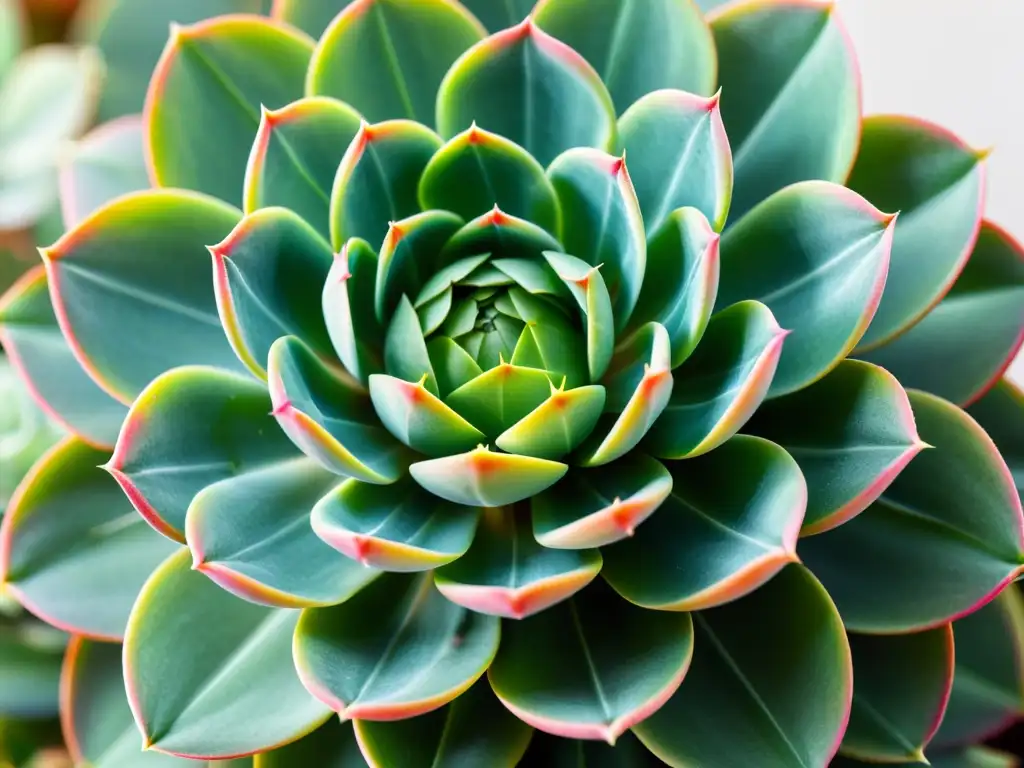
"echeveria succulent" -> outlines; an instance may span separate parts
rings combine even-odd
[[[1024,562],[1024,515],[1008,461],[1019,464],[1021,399],[999,378],[1020,344],[1024,310],[1021,246],[981,215],[985,155],[933,125],[897,117],[862,117],[855,55],[831,4],[806,0],[737,1],[705,17],[690,0],[511,1],[367,0],[329,4],[281,0],[268,18],[239,13],[173,29],[148,86],[144,113],[99,130],[65,171],[67,232],[2,303],[3,335],[39,395],[73,432],[35,468],[0,530],[0,576],[27,609],[76,635],[65,658],[65,733],[76,759],[103,768],[254,756],[252,765],[554,765],[799,766],[924,760],[957,765],[997,757],[971,746],[1021,711],[1018,575]]]

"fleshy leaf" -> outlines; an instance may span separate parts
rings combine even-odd
[[[756,754],[758,767],[827,766],[838,747],[849,716],[853,682],[850,652],[839,614],[826,592],[806,569],[791,564],[768,584],[735,603],[695,615],[694,659],[681,689],[656,714],[633,729],[643,743],[661,759],[673,765],[723,766]]]
[[[150,81],[144,115],[147,144],[147,163],[151,179],[157,186],[194,189],[241,207],[249,152],[261,122],[261,104],[270,109],[280,108],[303,96],[304,77],[313,51],[313,40],[289,26],[251,15],[234,15],[215,18],[186,27],[175,25]]]
[[[992,441],[973,419],[952,404],[926,393],[911,391],[908,395],[921,439],[935,448],[923,451],[907,466],[874,504],[848,523],[826,533],[802,539],[799,554],[826,586],[842,613],[847,627],[853,631],[888,634],[929,629],[976,610],[1019,575],[1024,558],[1024,524],[1020,500],[1008,469]]]
[[[411,572],[433,569],[459,558],[469,549],[477,526],[479,509],[448,503],[425,492],[407,478],[389,487],[379,487],[353,480],[347,481],[322,498],[313,509],[311,522],[314,532],[329,545],[360,564],[392,572]]]
[[[490,369],[458,388],[445,398],[445,403],[476,427],[489,439],[495,439],[546,402],[551,394],[552,387],[548,374],[542,370],[517,366],[506,363]]]
[[[581,259],[563,253],[545,252],[543,256],[576,299],[586,329],[588,368],[592,383],[599,381],[606,371],[612,356],[614,345],[614,315],[609,291],[599,267],[589,265]]]
[[[602,549],[605,559],[604,578],[626,599],[648,609],[679,611],[702,610],[734,600],[762,586],[789,563],[796,561],[795,547],[806,504],[806,484],[795,461],[782,448],[762,438],[739,435],[705,456],[668,465],[673,479],[671,493],[654,516],[638,529],[634,537]]]
[[[492,0],[465,0],[461,3],[472,12],[486,27],[491,32],[497,32],[518,24],[530,14],[536,4],[534,0],[504,0],[498,4]]]
[[[473,613],[450,602],[434,588],[431,573],[417,574],[384,574],[341,606],[305,610],[295,632],[293,660],[306,687],[345,719],[384,721],[403,719],[431,712],[463,694],[484,672],[497,652],[500,628],[498,618]],[[374,616],[372,623],[365,622],[366,616]]]
[[[452,392],[482,374],[482,369],[468,352],[449,337],[435,336],[427,344],[427,350],[441,396],[445,397]]]
[[[1024,392],[1006,378],[999,382],[981,399],[975,402],[967,411],[990,436],[1009,467],[1019,496],[1024,496]]]
[[[513,619],[520,619],[543,611],[573,595],[592,581],[601,569],[601,554],[595,549],[560,551],[543,547],[534,540],[525,507],[490,508],[484,512],[475,538],[467,553],[456,561],[436,570],[435,583],[439,591],[451,601],[477,612]]]
[[[529,16],[521,24],[497,33],[478,43],[461,56],[447,72],[437,94],[437,124],[440,135],[450,138],[476,123],[517,143],[545,166],[565,150],[575,147],[611,148],[615,139],[614,104],[599,76],[581,55],[541,30]]]
[[[227,758],[273,749],[307,734],[327,719],[330,711],[303,688],[292,661],[291,646],[299,611],[267,608],[237,598],[190,568],[191,556],[184,547],[161,565],[146,583],[129,620],[123,655],[125,685],[134,718],[146,744],[157,751],[197,759]]]
[[[421,382],[434,395],[440,394],[424,338],[424,332],[419,318],[407,296],[403,294],[394,310],[390,313],[391,319],[385,339],[384,352],[384,368],[388,375],[409,382]]]
[[[54,630],[59,640],[55,643],[47,634],[45,642],[32,639],[33,632],[39,629],[38,624],[27,624],[20,627],[7,627],[0,634],[0,674],[5,682],[0,692],[0,717],[12,720],[33,720],[51,718],[59,713],[59,680],[62,666],[63,636]],[[0,21],[3,21],[3,10],[0,2]]]
[[[536,258],[545,250],[561,250],[561,244],[555,237],[537,225],[518,217],[506,213],[496,206],[491,211],[470,221],[450,239],[441,255],[441,262],[446,265],[461,259],[481,254],[491,254],[495,259]]]
[[[926,446],[920,441],[907,395],[898,381],[884,369],[859,361],[845,360],[827,376],[805,389],[762,405],[746,428],[749,433],[759,435],[777,443],[796,459],[808,483],[808,506],[801,535],[820,533],[848,522],[875,501],[915,456]]]
[[[370,375],[369,385],[370,396],[377,415],[388,431],[406,445],[421,453],[431,456],[446,456],[453,453],[470,449],[485,438],[481,432],[439,399],[425,387],[423,381],[413,383],[382,374]]]
[[[325,323],[336,353],[349,373],[363,384],[367,385],[370,375],[383,371],[383,331],[374,311],[374,289],[377,267],[377,253],[363,240],[354,238],[347,241],[336,256],[324,286],[322,294],[322,306]]]
[[[605,404],[605,389],[598,384],[567,390],[552,387],[550,396],[533,410],[498,436],[495,442],[498,447],[506,452],[557,460],[568,454],[587,438],[598,422]]]
[[[494,692],[514,714],[539,730],[564,737],[606,741],[612,745],[624,732],[656,711],[676,692],[690,665],[694,643],[693,624],[689,615],[646,611],[626,603],[599,580],[568,601],[520,622],[505,622],[501,647],[488,674]]]
[[[882,214],[855,193],[832,183],[810,181],[788,187],[765,200],[726,233],[721,242],[721,275],[716,310],[745,299],[756,299],[769,307],[781,326],[793,332],[786,342],[770,391],[771,397],[790,393],[815,382],[841,361],[857,344],[875,313],[885,285],[896,215]]]
[[[984,156],[938,126],[901,117],[875,116],[864,120],[859,152],[847,185],[879,207],[902,211],[894,240],[890,271],[881,305],[860,346],[861,350],[878,346],[913,325],[950,289],[970,255],[981,223],[985,179]]]
[[[352,724],[332,718],[312,733],[299,740],[281,748],[254,756],[252,768],[296,768],[300,766],[314,765],[320,768],[365,768],[366,762],[361,755]]]

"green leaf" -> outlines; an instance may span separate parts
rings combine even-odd
[[[417,574],[384,574],[344,604],[335,607],[305,610],[295,632],[294,662],[306,686],[345,719],[384,721],[411,717],[433,711],[464,693],[484,672],[497,652],[500,629],[498,618],[473,613],[450,602],[434,588],[431,573]]]
[[[853,631],[887,634],[931,628],[976,610],[1019,575],[1024,558],[1024,519],[1021,512],[1021,502],[1009,472],[992,441],[970,417],[955,406],[932,395],[913,390],[908,394],[921,439],[934,447],[919,454],[872,505],[853,520],[829,532],[801,540],[800,556],[822,581],[838,605],[847,627]]]
[[[874,502],[903,470],[926,446],[920,441],[908,398],[900,383],[884,369],[855,360],[845,360],[827,376],[803,390],[762,404],[745,430],[776,442],[795,458],[808,483],[808,507],[801,533],[805,536],[823,532],[848,522]]]
[[[330,202],[336,170],[361,125],[361,116],[348,105],[330,98],[312,97],[298,100],[277,110],[262,108],[259,127],[249,156],[244,180],[243,209],[248,214],[265,207],[282,206],[295,212],[325,238],[330,237]]]
[[[504,0],[500,3],[493,0],[464,0],[463,5],[467,8],[483,23],[490,32],[497,32],[516,25],[529,16],[535,5],[535,0]]]
[[[141,116],[129,115],[101,125],[73,144],[71,149],[62,159],[59,165],[60,202],[64,227],[74,228],[89,215],[110,201],[124,194],[150,188],[144,157],[144,141]]]
[[[653,425],[644,443],[644,448],[660,458],[685,459],[705,454],[719,446],[739,431],[764,400],[773,379],[788,333],[779,327],[770,309],[757,302],[745,300],[712,315],[702,342],[693,355],[673,375],[677,380],[664,411]]]
[[[391,722],[356,721],[355,727],[365,761],[372,765],[385,765],[391,768],[420,768],[428,762],[432,768],[461,768],[465,766],[517,766],[533,736],[533,730],[509,713],[495,697],[486,681],[482,679],[446,708],[415,718]]]
[[[545,167],[565,150],[575,147],[592,147],[609,150],[615,142],[615,112],[611,97],[597,74],[585,59],[568,46],[547,34],[528,17],[521,24],[493,35],[475,45],[455,62],[442,80],[437,96],[437,124],[440,135],[449,138],[477,123],[484,128],[502,135],[523,147]]]
[[[709,28],[698,9],[687,0],[649,0],[643,4],[616,0],[541,0],[533,12],[533,18],[539,26],[583,55],[598,73],[607,87],[619,114],[649,92],[669,88],[709,95],[715,85],[717,69],[714,41]]]
[[[322,292],[322,307],[324,319],[336,353],[350,374],[365,386],[371,374],[383,372],[383,331],[374,311],[374,289],[377,267],[377,254],[365,241],[353,238],[345,242],[335,258]]]
[[[18,487],[33,465],[66,433],[52,422],[29,390],[28,381],[20,377],[10,362],[8,356],[0,356],[0,415],[0,466],[3,470],[0,474],[0,518]]]
[[[309,69],[306,84],[308,94],[334,96],[352,105],[372,122],[405,117],[423,124],[432,124],[437,91],[445,74],[460,55],[484,37],[485,31],[478,21],[459,4],[445,0],[363,0],[349,4],[334,20],[320,38]]]
[[[0,528],[0,549],[4,554],[0,570],[0,581],[21,604],[52,625],[72,633],[108,640],[119,640],[123,634],[128,615],[142,585],[156,566],[175,549],[173,544],[151,530],[135,512],[112,478],[96,467],[109,456],[72,437],[64,439],[33,468],[9,506]]]
[[[251,15],[224,16],[187,27],[175,26],[149,83],[144,116],[147,139],[147,165],[156,186],[194,189],[241,207],[249,154],[261,122],[261,105],[273,110],[302,97],[306,70],[313,52],[313,43],[308,37],[287,26]]]
[[[427,350],[441,396],[446,397],[452,392],[481,374],[482,370],[470,354],[449,337],[435,336],[427,344]]]
[[[639,297],[646,267],[647,251],[643,219],[625,161],[595,149],[574,148],[558,156],[547,170],[559,199],[564,219],[563,240],[566,252],[594,267],[600,266],[611,297],[616,330],[622,330],[632,313]]]
[[[60,330],[51,302],[45,269],[41,265],[27,273],[0,298],[0,340],[9,361],[18,371],[33,397],[52,420],[95,447],[112,447],[117,438],[119,428],[127,412],[127,407],[98,387],[82,368]]]
[[[357,390],[319,360],[305,344],[294,336],[280,338],[271,348],[269,360],[269,384],[274,416],[281,428],[298,448],[322,467],[337,475],[353,477],[365,482],[383,484],[394,482],[402,475],[408,463],[408,452],[381,426],[365,393]]]
[[[496,259],[528,258],[537,259],[544,250],[561,250],[561,245],[557,239],[537,225],[520,218],[505,213],[495,206],[491,211],[470,221],[455,234],[444,248],[440,258],[441,263],[446,265],[467,257],[488,253]]]
[[[638,529],[634,536],[602,550],[605,557],[604,578],[626,599],[648,609],[677,611],[702,610],[729,602],[761,587],[789,563],[796,561],[795,547],[806,504],[806,484],[795,461],[781,447],[761,438],[739,435],[705,456],[667,466],[674,480],[671,493],[654,516]]]
[[[844,754],[874,762],[925,762],[924,750],[942,721],[953,680],[954,648],[952,628],[947,624],[933,630],[916,634],[887,636],[849,635],[854,672],[854,694],[850,722],[840,748]]]
[[[932,768],[1019,768],[1019,761],[1016,756],[980,746],[958,748],[929,755],[927,764],[923,762],[914,763],[915,767],[928,765]],[[854,768],[870,764],[839,756],[832,763],[833,768]]]
[[[358,745],[352,724],[342,722],[332,717],[328,722],[312,733],[299,740],[281,748],[254,756],[253,768],[295,768],[314,765],[320,768],[365,768],[366,762],[363,758]]]
[[[271,400],[264,385],[244,376],[191,365],[173,370],[157,378],[135,401],[122,428],[113,456],[104,468],[116,479],[141,516],[162,534],[183,544],[187,509],[196,495],[208,486],[298,456],[293,445],[273,421]]]
[[[543,611],[573,595],[592,581],[601,569],[602,561],[600,553],[595,549],[560,551],[543,547],[533,538],[526,507],[494,508],[485,510],[472,545],[464,556],[436,571],[435,583],[439,591],[451,601],[477,612],[513,619],[520,619]]]
[[[36,645],[30,642],[28,627],[22,632],[17,627],[0,629],[0,677],[3,681],[3,686],[0,690],[0,718],[31,719],[54,717],[59,711],[58,689],[62,663],[63,646],[52,647]]]
[[[449,503],[428,494],[407,478],[387,488],[352,480],[346,481],[321,499],[313,509],[311,522],[314,532],[329,545],[360,564],[392,572],[413,572],[437,568],[461,557],[469,548],[475,533],[479,516],[479,509]]]
[[[1024,340],[1024,250],[1009,234],[985,221],[969,261],[949,292],[938,305],[917,324],[890,342],[863,354],[864,358],[889,370],[906,386],[925,390],[960,404],[970,403],[982,395],[1014,360]]]
[[[950,288],[970,256],[981,222],[985,181],[984,154],[972,149],[943,128],[915,119],[880,116],[865,118],[858,157],[846,185],[885,210],[902,211],[894,239],[890,273],[880,307],[859,348],[870,349],[892,339],[922,318]]]
[[[330,207],[330,226],[332,246],[338,251],[349,238],[359,237],[374,245],[383,242],[392,222],[401,220],[420,212],[417,194],[419,181],[430,160],[442,145],[441,139],[431,130],[415,122],[407,120],[393,120],[373,125],[363,123],[342,159],[334,179]]]
[[[572,468],[562,481],[532,498],[531,503],[534,536],[541,546],[560,549],[575,549],[604,546],[632,536],[638,526],[654,513],[669,496],[673,485],[672,475],[661,463],[640,453],[633,453],[608,466],[591,469]]]
[[[433,157],[424,172],[419,185],[419,199],[423,208],[449,210],[468,220],[488,213],[495,204],[509,214],[528,220],[555,234],[561,232],[561,212],[556,194],[541,165],[524,149],[506,138],[479,128],[473,123],[470,128],[455,136]]]
[[[425,387],[423,381],[413,383],[382,374],[376,374],[369,377],[369,392],[377,416],[388,431],[406,445],[429,456],[446,456],[455,452],[468,450],[485,439],[483,433],[446,405]]]
[[[732,206],[733,219],[738,219],[762,200],[792,183],[813,179],[842,182],[848,174],[857,150],[861,119],[860,87],[857,63],[850,39],[831,4],[809,3],[802,0],[785,0],[771,3],[739,3],[714,16],[711,24],[719,59],[719,83],[726,95],[722,103],[722,116],[732,149],[736,183]]]
[[[148,581],[134,607],[125,638],[124,659],[125,682],[134,718],[146,744],[157,751],[197,759],[223,758],[273,749],[309,733],[326,719],[330,710],[308,693],[299,681],[291,656],[292,637],[300,615],[298,611],[266,608],[237,598],[190,568],[191,556],[184,547],[165,561]]]
[[[657,710],[676,691],[687,672],[693,652],[694,638],[691,616],[646,611],[626,603],[599,581],[568,601],[521,622],[505,622],[501,648],[488,673],[493,690],[514,714],[539,730],[564,737],[603,740],[613,745],[618,737]]]
[[[850,653],[840,617],[826,591],[805,568],[792,564],[765,586],[735,603],[695,615],[695,652],[689,673],[678,693],[653,716],[633,729],[643,743],[661,759],[673,765],[740,765],[756,754],[759,768],[789,768],[793,766],[826,766],[835,753],[847,722],[853,685]]]
[[[577,302],[586,329],[588,369],[592,383],[599,381],[606,371],[611,360],[614,346],[614,328],[615,322],[609,290],[599,267],[589,265],[581,259],[563,253],[545,252],[544,258],[570,291]]]
[[[796,391],[818,380],[839,363],[857,344],[875,313],[885,285],[896,215],[882,214],[855,193],[832,183],[810,181],[788,187],[765,200],[726,233],[721,243],[721,278],[716,308],[722,308],[741,300],[755,299],[768,306],[783,327],[793,332],[786,342],[769,394],[774,397]]]
[[[445,398],[445,403],[476,427],[489,439],[494,439],[519,422],[549,399],[553,388],[547,373],[541,370],[504,363],[481,374],[457,389]]]
[[[507,452],[549,459],[559,459],[573,451],[587,438],[599,421],[605,402],[605,388],[599,385],[584,386],[566,391],[563,387],[556,390],[552,384],[550,396],[533,410],[498,436],[495,441],[498,447]]]
[[[424,332],[417,314],[407,296],[403,294],[391,314],[391,321],[385,338],[384,355],[384,366],[388,375],[409,382],[422,382],[433,395],[439,394],[438,388],[424,337]]]
[[[451,310],[453,301],[453,290],[450,286],[443,293],[427,302],[416,309],[416,313],[422,330],[422,334],[424,338],[435,332],[444,322]]]
[[[1024,497],[1024,394],[1019,387],[1006,378],[997,383],[985,396],[973,404],[967,411],[991,437],[1010,470],[1019,495]]]
[[[197,193],[173,190],[155,190],[131,194],[107,204],[43,252],[55,311],[64,336],[91,377],[106,391],[127,405],[158,375],[178,365],[195,364],[242,370],[220,325],[210,273],[210,257],[206,247],[223,239],[241,219],[239,210]]]
[[[322,0],[318,2],[309,2],[309,0],[271,0],[269,14],[271,18],[291,25],[302,30],[314,39],[318,40],[338,14],[355,0]]]

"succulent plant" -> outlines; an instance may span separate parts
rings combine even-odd
[[[1022,711],[1020,595],[1012,585],[1024,565],[1019,398],[1001,378],[1024,329],[1024,250],[982,215],[985,156],[934,125],[892,116],[862,118],[856,60],[831,4],[808,0],[757,0],[730,4],[706,18],[690,0],[543,0],[539,3],[440,0],[278,1],[270,19],[239,13],[173,29],[148,86],[144,113],[98,129],[65,169],[62,202],[68,231],[0,302],[1,337],[45,404],[71,432],[24,481],[0,530],[0,578],[26,609],[73,634],[63,670],[65,736],[77,761],[101,767],[252,758],[252,765],[647,765],[807,767],[924,760],[964,766],[1002,759],[973,745]]]

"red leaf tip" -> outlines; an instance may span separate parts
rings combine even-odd
[[[292,409],[293,405],[289,399],[286,399],[273,407],[270,415],[275,416],[275,417],[284,415]]]
[[[708,112],[714,112],[720,108],[720,101],[723,88],[719,87],[718,91],[707,100],[706,107]]]
[[[508,216],[501,210],[496,203],[491,212],[485,215],[484,223],[496,226],[502,226],[508,224],[510,220]]]
[[[478,126],[475,120],[474,120],[471,125],[466,134],[467,141],[471,145],[478,145],[484,142],[484,134]]]

